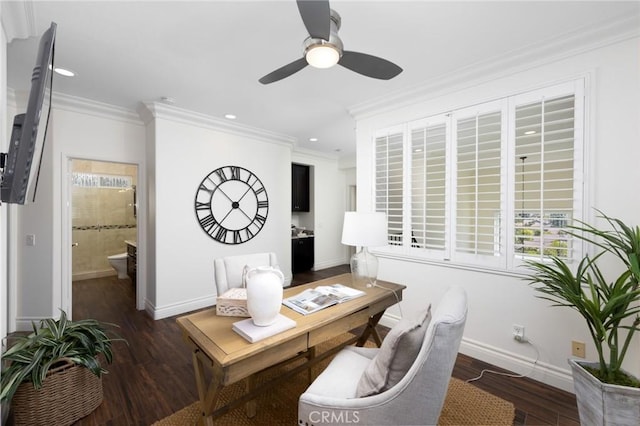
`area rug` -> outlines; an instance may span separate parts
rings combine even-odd
[[[515,408],[513,404],[463,381],[453,378],[450,382],[447,395],[439,422],[440,425],[513,425],[515,414]],[[308,385],[306,372],[302,372],[280,387],[257,398],[257,415],[253,418],[247,418],[243,406],[232,410],[214,421],[214,425],[235,426],[261,426],[265,425],[276,426],[293,426],[297,424],[297,407],[299,395],[305,391]],[[180,426],[195,425],[200,417],[200,403],[196,402],[153,424],[153,426]],[[220,404],[236,398],[244,393],[244,381],[223,388],[220,398]],[[313,367],[314,376],[318,374],[327,366],[328,360]],[[279,373],[277,372],[259,375],[257,381],[262,382]],[[335,346],[335,341],[328,344],[327,347]],[[318,347],[320,354],[324,348]],[[292,368],[293,364],[283,368]]]

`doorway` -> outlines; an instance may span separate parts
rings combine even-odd
[[[127,265],[127,248],[131,245],[136,246],[138,233],[137,192],[138,166],[134,164],[81,159],[70,159],[68,169],[70,173],[69,190],[71,226],[71,262],[72,300],[74,283],[82,281],[85,285],[98,280],[112,280],[114,284],[132,287],[136,285],[135,272],[128,274],[131,270],[131,264]],[[122,258],[109,260],[110,255]],[[125,268],[118,274],[117,268]]]

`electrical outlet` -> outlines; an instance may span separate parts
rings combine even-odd
[[[576,357],[583,358],[583,360],[586,356],[585,342],[573,341],[572,342],[572,355]]]
[[[513,338],[519,342],[524,342],[526,341],[525,336],[525,327],[521,325],[515,324],[513,324],[512,329]]]

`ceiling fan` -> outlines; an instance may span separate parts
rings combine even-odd
[[[374,56],[357,52],[343,50],[343,44],[338,35],[338,31],[341,25],[341,19],[339,14],[330,8],[328,0],[297,0],[298,8],[304,24],[310,36],[303,43],[304,53],[303,57],[284,66],[260,78],[259,83],[266,84],[276,82],[297,72],[309,65],[319,68],[328,68],[337,64],[363,75],[377,79],[388,80],[402,72],[402,68],[387,60]]]

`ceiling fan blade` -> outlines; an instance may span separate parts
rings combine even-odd
[[[402,72],[402,68],[387,60],[374,56],[362,53],[350,51],[343,51],[343,54],[338,63],[348,69],[366,76],[378,79],[388,80],[396,76]]]
[[[259,79],[259,82],[263,84],[267,84],[275,82],[287,77],[299,71],[308,65],[307,60],[303,57],[284,66],[266,75]]]
[[[321,1],[313,0],[297,0],[298,8],[304,24],[308,32],[312,38],[318,38],[329,41],[330,36],[330,27],[331,23],[330,19],[330,8],[328,0]]]

